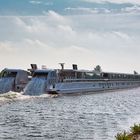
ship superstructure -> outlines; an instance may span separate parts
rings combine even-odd
[[[48,70],[50,69],[42,70],[35,70],[33,76],[32,80],[28,83],[25,89],[25,94],[34,95],[39,95],[43,93],[56,93],[60,94],[77,93],[93,92],[100,91],[110,90],[121,89],[132,88],[140,86],[140,75],[136,73],[134,74],[120,73],[102,72],[102,71],[99,65],[93,70],[78,70],[77,65],[74,64],[72,69],[64,69],[64,63],[61,63],[61,69],[56,69]]]
[[[28,82],[30,80],[28,79],[29,73],[27,71],[19,69],[9,69],[5,68],[5,69],[1,71],[0,78],[0,93],[5,93],[11,91],[19,92],[23,91],[23,90]]]

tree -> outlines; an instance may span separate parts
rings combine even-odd
[[[94,68],[94,70],[96,74],[100,74],[102,71],[101,67],[102,66],[98,65]]]

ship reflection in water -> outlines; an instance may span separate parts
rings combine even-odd
[[[128,130],[130,126],[134,123],[140,123],[140,103],[139,105],[140,97],[140,88],[136,88],[130,90],[116,91],[103,93],[89,94],[81,95],[59,96],[57,98],[43,97],[33,97],[23,100],[19,100],[1,105],[0,110],[0,139],[17,139],[42,140],[46,139],[57,140],[78,140],[82,139],[87,140],[113,140],[115,135],[123,130]]]

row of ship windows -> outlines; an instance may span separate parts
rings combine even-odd
[[[114,86],[117,85],[115,86],[124,85],[133,85],[137,83],[99,83],[99,86]],[[94,84],[93,86],[95,86]]]
[[[108,76],[108,78],[113,79],[117,79],[115,78],[122,79],[140,79],[140,76],[121,76],[118,75],[114,76]]]
[[[103,78],[104,79],[104,78],[108,78],[108,79],[132,79],[132,80],[136,80],[137,79],[139,80],[140,79],[140,76],[121,76],[121,75],[114,75],[114,76],[113,75],[111,76],[104,77],[104,76],[100,77],[100,78]],[[95,76],[93,77],[93,75],[92,76],[88,75],[88,77],[85,76],[80,76],[80,77],[78,77],[79,79],[85,78],[85,79],[95,79],[96,77]],[[77,77],[74,76],[64,76],[64,79],[77,79]],[[99,78],[99,77],[98,78]]]

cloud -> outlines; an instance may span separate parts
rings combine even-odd
[[[131,7],[122,8],[121,10],[124,14],[124,12],[131,13],[139,13],[140,11],[140,6],[135,5]]]
[[[28,2],[34,5],[38,5],[42,4],[48,6],[52,6],[53,4],[54,3],[50,1],[48,2],[41,1],[33,0]]]
[[[47,12],[45,11],[43,11],[44,15],[46,15],[49,19],[53,21],[61,23],[59,22],[64,23],[66,22],[66,18],[63,16],[59,14],[54,11],[51,11],[51,10]]]
[[[103,14],[107,13],[111,13],[112,12],[108,9],[104,8],[91,8],[79,7],[75,8],[69,7],[64,9],[66,10],[65,11],[70,13],[73,14],[77,15],[78,13],[79,15],[86,14],[94,14],[105,13]]]
[[[106,3],[107,2],[121,4],[126,3],[139,4],[140,4],[140,1],[138,0],[80,0],[83,1],[94,3],[96,2],[97,3]]]
[[[123,14],[130,13],[128,14],[138,13],[139,15],[140,10],[140,6],[138,5],[133,5],[131,6],[127,7],[129,6],[122,7],[124,8],[120,7],[119,9],[114,8],[114,9],[110,7],[106,8],[90,8],[80,7],[76,7],[72,8],[72,7],[65,8],[65,11],[68,13],[75,15],[82,15],[97,14]]]
[[[75,8],[69,7],[67,8],[65,8],[66,13],[67,12],[70,12],[76,14],[81,14],[83,13],[86,14],[84,13],[89,14],[94,14],[99,12],[97,11],[99,10],[90,8],[80,7]]]
[[[38,0],[34,1],[33,0],[28,2],[32,4],[38,4],[36,5],[41,4],[42,4],[42,1],[36,1]]]
[[[115,36],[116,34],[116,37],[120,37],[120,38],[124,40],[122,41],[127,40],[131,40],[130,36],[127,35],[127,34],[120,32],[115,32],[117,31],[113,32]]]
[[[135,69],[140,71],[140,68],[137,64],[137,62],[140,58],[139,54],[140,48],[139,49],[140,40],[139,33],[140,33],[139,29],[140,23],[138,15],[122,14],[114,15],[116,14],[98,14],[76,15],[61,15],[52,10],[47,13],[47,11],[44,16],[28,17],[0,17],[0,32],[3,34],[0,34],[0,59],[1,67],[13,66],[18,67],[22,67],[27,68],[30,63],[36,63],[40,65],[45,64],[49,67],[57,67],[59,62],[65,62],[69,67],[73,63],[77,63],[81,69],[82,68],[93,69],[94,65],[100,64],[104,70],[108,71],[116,71],[129,72]]]
[[[0,42],[0,52],[3,52],[8,53],[6,52],[10,53],[9,52],[11,53],[15,51],[15,49],[13,45],[9,42]]]

